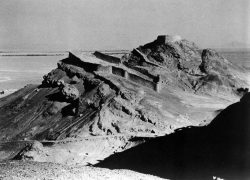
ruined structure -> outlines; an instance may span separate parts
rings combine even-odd
[[[133,83],[149,88],[158,92],[160,92],[161,88],[162,80],[157,76],[154,78],[149,77],[146,75],[134,70],[127,67],[123,64],[122,64],[120,59],[119,58],[107,55],[100,52],[94,51],[93,55],[89,54],[84,54],[70,53],[69,57],[71,61],[76,63],[77,64],[81,64],[82,67],[91,67],[96,75],[100,75],[100,73],[103,77],[108,79],[108,76],[114,75],[120,77],[121,77],[132,82]]]

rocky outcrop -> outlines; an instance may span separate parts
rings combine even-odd
[[[205,73],[209,73],[214,66],[215,68],[215,63],[220,64],[218,60],[222,60],[222,57],[220,56],[219,55],[215,50],[209,49],[204,49],[202,52],[201,59],[202,57],[202,62],[200,66],[201,71]],[[226,69],[226,66],[225,67]]]
[[[74,85],[68,84],[63,84],[63,86],[61,92],[63,96],[64,96],[66,100],[73,101],[79,98],[80,94],[78,90]]]
[[[38,141],[35,141],[29,144],[27,144],[27,146],[19,153],[12,159],[17,160],[31,160],[40,162],[43,161],[42,157],[45,158],[46,156],[46,151],[44,147],[43,148],[43,144]]]
[[[110,85],[104,84],[102,84],[98,89],[98,94],[102,97],[104,97],[108,95],[108,93],[109,95],[111,90],[109,86]]]
[[[66,74],[66,72],[61,70],[62,69],[56,69],[54,70],[53,70],[49,73],[46,75],[44,75],[43,80],[43,85],[52,86],[57,86],[61,83],[60,82],[64,81],[62,82],[67,82],[68,80]]]
[[[243,88],[246,83],[242,78],[238,78],[238,72],[243,70],[231,63],[214,50],[210,49],[205,49],[203,50],[193,43],[181,38],[162,35],[152,42],[139,47],[132,51],[130,55],[123,61],[126,66],[141,72],[149,77],[156,77],[161,75],[163,81],[170,85],[181,88],[186,91],[190,91],[199,94],[204,94],[224,93],[226,94],[231,93],[237,95],[237,88]],[[165,87],[165,83],[162,83],[160,87]]]

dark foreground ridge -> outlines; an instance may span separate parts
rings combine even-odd
[[[250,167],[249,144],[250,132],[249,124],[250,116],[250,92],[241,99],[241,101],[231,105],[221,112],[213,121],[210,125],[203,127],[196,127],[188,128],[170,135],[153,139],[146,143],[121,153],[115,154],[98,164],[97,166],[114,169],[128,169],[144,173],[155,175],[166,178],[175,179],[210,179],[214,176],[227,179],[249,179],[250,175],[249,169]]]

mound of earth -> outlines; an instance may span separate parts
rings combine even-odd
[[[33,160],[43,162],[54,162],[66,164],[79,164],[83,165],[94,164],[112,154],[123,151],[144,142],[148,138],[170,134],[181,128],[188,126],[202,126],[210,123],[220,110],[237,101],[248,89],[246,70],[231,63],[213,50],[208,49],[202,50],[193,43],[183,39],[166,36],[159,36],[155,41],[139,47],[128,53],[124,54],[121,58],[100,52],[89,53],[75,52],[69,53],[68,57],[58,62],[58,67],[45,75],[42,85],[28,85],[12,94],[0,99],[0,160],[18,159]]]

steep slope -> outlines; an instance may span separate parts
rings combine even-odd
[[[200,94],[213,94],[213,92],[224,94],[233,93],[233,94],[238,93],[238,89],[246,86],[246,80],[241,76],[248,71],[247,70],[232,63],[227,60],[214,50],[210,49],[199,49],[195,44],[184,39],[177,39],[170,36],[159,36],[156,40],[143,46],[141,46],[133,50],[128,59],[125,59],[125,63],[131,68],[137,69],[143,73],[147,73],[152,76],[156,76],[160,75],[162,80],[169,84],[171,84],[175,87],[179,87],[187,91],[191,91]]]
[[[192,125],[197,126],[207,124],[218,114],[218,110],[223,109],[230,104],[237,101],[242,93],[246,92],[247,83],[242,75],[243,69],[232,64],[212,50],[201,50],[193,43],[184,40],[172,38],[168,36],[159,36],[157,40],[136,49],[120,58],[99,52],[89,53],[70,53],[69,57],[58,62],[58,67],[45,75],[42,85],[29,85],[10,95],[0,99],[0,149],[1,159],[31,159],[39,161],[48,161],[72,164],[94,164],[113,153],[123,151],[140,143],[144,142],[144,138],[159,136],[173,133],[176,129]]]
[[[151,139],[150,141],[129,150],[113,155],[95,166],[116,169],[128,169],[144,173],[148,173],[165,178],[174,179],[212,179],[216,177],[224,179],[249,179],[250,175],[249,169],[250,167],[250,160],[249,156],[250,148],[249,142],[250,136],[250,121],[250,93],[247,93],[240,101],[229,106],[218,115],[208,126],[187,128],[170,135],[163,137]]]

